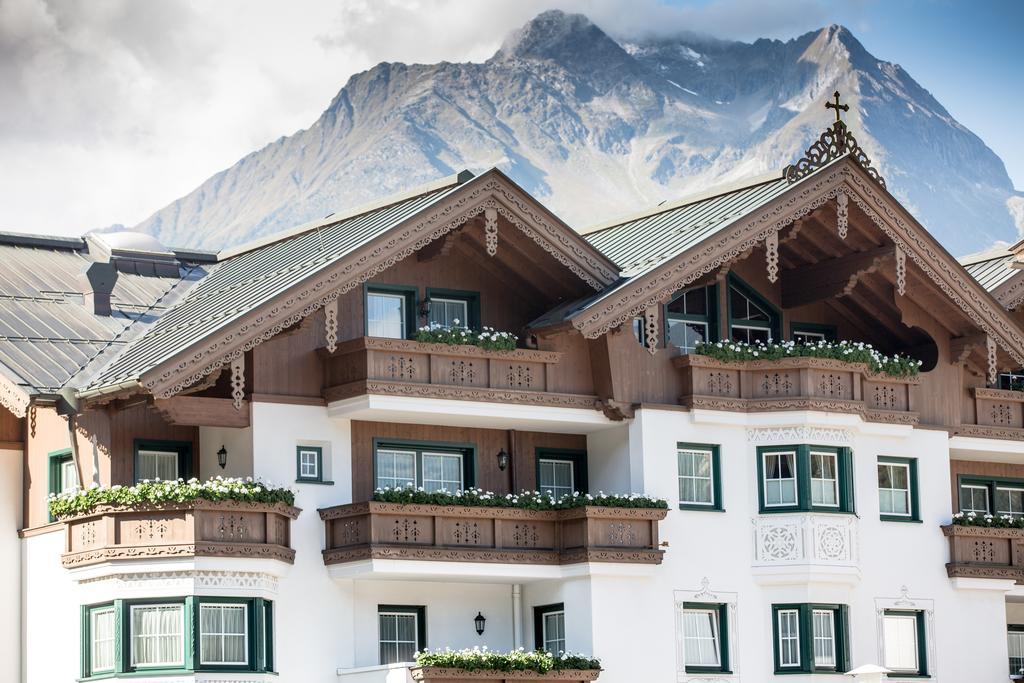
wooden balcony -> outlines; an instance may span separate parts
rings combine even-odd
[[[1024,584],[1024,529],[997,528],[957,525],[942,526],[943,533],[950,541],[950,562],[946,565],[948,576],[952,578],[976,578],[1013,579],[1019,584]]]
[[[416,341],[367,337],[342,342],[332,354],[325,351],[326,380],[325,399],[329,402],[366,394],[373,394],[525,404],[592,409],[596,407],[596,396],[552,391],[552,367],[561,361],[561,353],[522,349],[507,351],[488,351],[475,346],[420,343]]]
[[[989,438],[1016,439],[1024,440],[1024,391],[1015,391],[975,387],[970,390],[973,401],[973,410],[969,410],[971,417],[956,429],[956,434]]]
[[[706,356],[689,354],[673,358],[674,366],[682,373],[683,392],[679,402],[691,408],[750,412],[792,410],[808,410],[857,414],[870,421],[904,424],[918,424],[918,415],[915,410],[919,378],[899,378],[871,373],[866,365],[835,360],[804,357],[764,361],[722,362]]]
[[[663,552],[658,544],[658,522],[666,516],[667,510],[654,509],[587,507],[553,511],[536,511],[507,508],[471,507],[365,502],[320,509],[320,516],[325,521],[326,543],[323,553],[325,564],[331,565],[371,559],[416,560],[554,565],[587,562],[605,562],[661,564]]]
[[[517,681],[551,682],[556,681],[563,683],[582,683],[597,680],[600,674],[600,670],[558,670],[545,673],[539,673],[531,671],[514,671],[510,672],[492,671],[469,671],[462,669],[458,669],[435,667],[411,667],[410,672],[413,681],[425,683],[432,683],[436,681],[450,681],[454,683],[503,683]]]
[[[102,505],[92,512],[66,520],[65,552],[61,555],[63,567],[74,568],[111,561],[214,557],[273,559],[292,564],[296,553],[290,546],[290,523],[299,515],[300,509],[282,504],[268,504],[227,501],[196,501],[192,503],[125,507]]]

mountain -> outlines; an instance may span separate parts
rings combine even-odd
[[[670,40],[616,41],[583,16],[549,10],[511,34],[493,57],[482,63],[418,65],[384,63],[352,77],[313,125],[254,152],[133,228],[153,234],[166,244],[212,248],[246,241],[467,168],[482,169],[496,165],[578,228],[719,184],[780,169],[797,158],[832,120],[822,105],[837,88],[851,105],[848,122],[896,195],[956,254],[974,251],[997,240],[1017,241],[1012,211],[1024,215],[1002,161],[899,66],[874,58],[845,27],[833,25],[788,41],[767,40],[745,43],[684,34]]]

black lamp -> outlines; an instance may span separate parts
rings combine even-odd
[[[217,452],[217,457],[218,463],[221,469],[223,469],[226,467],[227,457],[228,453],[225,447],[222,445],[220,449]]]
[[[504,472],[508,467],[510,460],[510,456],[508,452],[507,453],[503,447],[496,455],[499,469]]]
[[[486,619],[479,610],[477,615],[474,620],[476,631],[478,635],[482,635],[484,632]]]

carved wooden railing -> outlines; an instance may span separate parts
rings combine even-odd
[[[581,562],[613,562],[661,564],[663,552],[658,545],[658,522],[667,515],[666,509],[587,507],[553,511],[541,511],[506,508],[448,506],[375,502],[364,502],[322,509],[318,512],[325,522],[326,540],[323,562],[328,565],[367,559],[397,559],[536,564],[567,564]]]
[[[295,552],[290,546],[291,535],[290,524],[299,515],[300,509],[283,504],[267,504],[232,501],[197,501],[189,503],[139,506],[100,505],[94,511],[66,520],[65,551],[62,556],[62,565],[71,568],[118,560],[165,558],[210,557],[265,558],[293,563]]]
[[[699,355],[690,354],[673,358],[673,364],[682,373],[683,389],[679,402],[692,408],[738,411],[811,410],[834,412],[856,413],[871,421],[905,424],[917,424],[919,415],[915,412],[919,379],[894,377],[872,373],[865,364],[806,357],[761,361],[726,362]]]
[[[595,396],[551,392],[551,368],[560,361],[561,353],[535,350],[488,351],[476,346],[423,343],[412,340],[361,337],[339,344],[333,354],[322,350],[326,360],[326,388],[323,393],[328,402],[369,393],[419,397],[536,404],[569,407],[595,408]]]
[[[959,434],[993,438],[1024,439],[1024,392],[976,387],[971,389],[974,406],[974,424],[963,424],[955,431]]]
[[[434,667],[411,667],[410,672],[413,681],[425,683],[432,683],[436,681],[454,681],[458,683],[502,683],[514,681],[527,681],[548,682],[555,681],[563,683],[582,683],[597,680],[601,672],[600,670],[555,670],[544,673],[529,671],[513,671],[509,672],[493,671],[469,671],[461,669]]]
[[[946,565],[948,577],[1014,579],[1018,583],[1024,584],[1024,529],[997,528],[957,525],[942,526],[943,533],[950,541],[950,562]]]

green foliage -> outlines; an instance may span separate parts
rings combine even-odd
[[[556,655],[543,651],[527,651],[522,648],[507,653],[491,651],[485,647],[453,651],[449,649],[432,651],[428,650],[416,653],[416,666],[462,669],[468,671],[498,671],[502,672],[525,671],[533,671],[541,674],[560,670],[589,670],[600,669],[600,660],[582,655],[569,653],[560,653]]]
[[[373,501],[406,504],[424,504],[448,506],[472,506],[513,508],[531,510],[553,510],[577,508],[587,506],[654,509],[668,509],[667,501],[635,494],[621,495],[608,495],[601,492],[595,495],[574,493],[557,498],[546,492],[532,491],[523,491],[518,494],[508,494],[504,496],[480,489],[473,488],[456,492],[440,491],[429,492],[411,486],[377,489],[373,496]]]
[[[952,517],[952,523],[955,525],[1000,528],[1024,528],[1024,517],[1003,514],[997,516],[989,514],[980,515],[974,512],[957,512]]]
[[[458,327],[446,327],[435,323],[418,329],[416,335],[416,340],[425,343],[436,343],[452,345],[471,345],[493,351],[507,351],[516,349],[518,337],[508,332],[500,332],[486,326],[480,331],[470,330]]]
[[[822,358],[866,364],[873,373],[899,377],[914,377],[918,375],[921,361],[899,354],[888,356],[880,353],[869,344],[848,341],[832,342],[827,341],[796,343],[792,341],[750,344],[745,342],[700,342],[695,349],[695,353],[726,362],[738,362],[754,360],[778,360],[783,358],[800,357]]]
[[[88,513],[100,505],[134,506],[185,503],[197,500],[218,501],[241,501],[271,504],[279,503],[294,504],[294,492],[286,488],[275,488],[260,481],[248,479],[218,477],[202,482],[194,478],[187,481],[180,479],[175,481],[147,480],[132,486],[117,485],[106,487],[94,486],[88,489],[73,491],[49,496],[49,511],[56,520]]]

